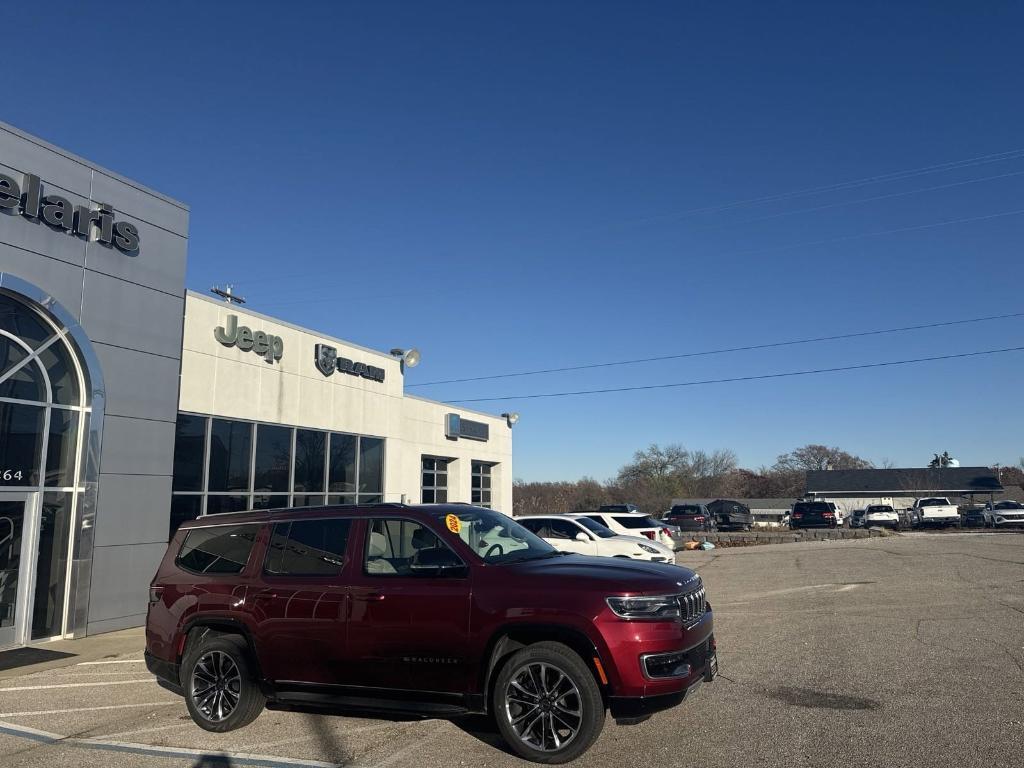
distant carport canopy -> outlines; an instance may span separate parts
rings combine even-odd
[[[965,496],[1002,493],[1004,490],[996,473],[989,467],[949,467],[945,468],[915,468],[807,471],[806,476],[806,495],[822,497],[920,497],[930,495],[953,496]]]

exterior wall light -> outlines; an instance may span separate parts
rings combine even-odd
[[[414,368],[420,361],[421,355],[418,349],[414,348],[407,349],[397,348],[390,349],[390,354],[400,360],[401,371],[404,376],[405,368]]]
[[[515,412],[501,413],[501,417],[505,418],[509,428],[511,428],[519,419],[519,413]]]

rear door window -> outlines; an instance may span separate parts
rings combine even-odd
[[[613,518],[616,522],[625,528],[630,529],[646,529],[658,527],[658,523],[651,518],[646,516],[632,515],[613,516]]]
[[[340,573],[343,565],[350,527],[350,519],[313,519],[278,523],[274,525],[264,565],[265,572],[274,575],[305,576],[334,576]]]
[[[237,574],[242,572],[250,556],[260,525],[256,524],[233,526],[214,526],[206,528],[197,528],[189,531],[176,560],[177,566],[189,572],[203,574]]]

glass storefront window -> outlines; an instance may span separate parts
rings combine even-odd
[[[329,485],[328,490],[332,492],[352,492],[356,490],[356,455],[358,438],[352,435],[332,433],[330,439],[330,456]]]
[[[212,419],[211,430],[208,490],[212,492],[225,491],[248,491],[252,443],[252,423],[218,419]]]
[[[306,492],[323,492],[324,484],[327,433],[317,431],[298,429],[296,435],[296,445],[294,489],[295,493]]]
[[[252,509],[276,509],[288,507],[288,494],[277,495],[256,493],[253,497]]]
[[[173,472],[173,491],[201,491],[203,479],[206,417],[179,414],[177,418],[175,440]]]
[[[36,578],[31,635],[32,640],[61,635],[68,556],[69,531],[73,493],[44,493],[40,523],[38,556],[36,564]]]
[[[325,498],[323,494],[306,495],[304,494],[295,494],[292,499],[292,506],[295,507],[318,506],[323,506],[325,502]]]
[[[202,495],[186,495],[174,494],[172,497],[169,527],[169,538],[173,536],[183,522],[200,517],[202,506]]]
[[[255,493],[264,492],[289,492],[289,476],[291,461],[291,428],[265,424],[258,424],[257,431],[254,489]]]
[[[45,408],[41,406],[0,402],[0,454],[0,486],[37,486],[39,482],[39,470],[41,451],[41,441]]]
[[[10,374],[0,385],[0,397],[42,402],[46,402],[46,388],[41,370],[36,362],[30,362]],[[28,356],[21,348],[5,337],[0,336],[0,375],[16,365]]]
[[[79,418],[79,413],[62,409],[51,409],[44,484],[48,487],[70,487],[74,485],[75,459],[77,455],[77,425]]]
[[[245,511],[250,508],[249,495],[209,495],[207,498],[207,514],[213,514]]]
[[[353,494],[347,494],[345,495],[332,495],[328,496],[328,505],[352,505],[356,503],[356,496]]]
[[[378,438],[360,437],[359,479],[359,492],[380,493],[382,489],[383,477],[384,441]]]
[[[66,346],[58,341],[50,345],[39,353],[39,359],[45,369],[50,380],[52,395],[52,402],[64,405],[80,405],[80,393],[78,383],[78,377],[71,360],[69,351]]]
[[[53,336],[54,332],[21,303],[9,297],[0,295],[0,329],[17,337],[30,346],[33,350],[37,348],[46,340]]]

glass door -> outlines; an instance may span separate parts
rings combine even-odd
[[[20,493],[0,492],[0,649],[27,643],[30,612],[31,581],[34,570],[34,548],[31,542],[35,539],[36,510],[38,493]]]

